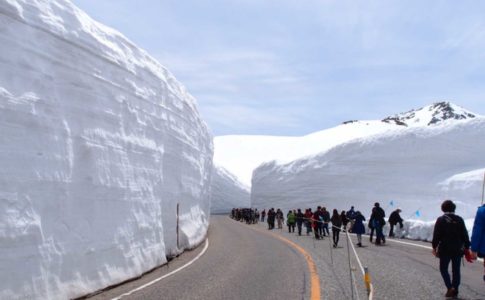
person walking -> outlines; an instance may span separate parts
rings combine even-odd
[[[294,212],[291,210],[290,210],[287,215],[287,224],[289,232],[290,233],[295,232],[296,217]]]
[[[278,208],[276,212],[276,216],[278,227],[278,229],[282,229],[283,227],[284,218],[283,216],[283,212]]]
[[[304,215],[301,211],[301,209],[297,209],[296,218],[296,223],[298,231],[298,235],[301,236],[302,231],[302,227],[304,220]]]
[[[352,228],[351,231],[357,235],[357,239],[358,241],[357,246],[362,247],[362,234],[366,233],[365,232],[364,220],[365,221],[366,220],[364,216],[359,212],[361,211],[356,211],[354,217],[354,223]]]
[[[399,208],[394,211],[391,214],[388,221],[389,221],[390,227],[389,237],[394,237],[394,225],[395,227],[398,223],[399,225],[401,230],[403,227],[403,220],[400,215],[400,214],[402,210]]]
[[[465,252],[469,252],[470,242],[467,230],[463,220],[460,216],[454,214],[456,206],[451,200],[446,200],[441,204],[441,209],[444,214],[437,219],[434,228],[432,243],[432,253],[440,259],[439,266],[441,275],[447,288],[446,297],[457,297],[459,290],[460,280],[461,282],[460,265],[461,259]],[[452,266],[452,280],[449,275],[448,269],[450,262]]]
[[[374,242],[373,241],[373,237],[375,232],[374,220],[375,210],[375,206],[372,210],[371,216],[370,216],[368,224],[368,227],[370,231],[369,236],[370,243]]]
[[[385,224],[385,211],[381,208],[379,203],[377,201],[374,206],[371,218],[373,221],[373,225],[376,231],[376,240],[375,245],[381,245],[385,242],[385,238],[383,232],[383,227]]]
[[[329,223],[331,218],[330,215],[329,211],[326,210],[326,207],[323,207],[321,211],[321,217],[323,222],[322,225],[322,230],[323,236],[327,236],[326,235],[330,236],[329,227]]]
[[[261,213],[261,222],[264,223],[266,215],[266,211],[264,208],[263,211]]]
[[[319,228],[320,226],[321,221],[320,220],[320,210],[317,209],[313,214],[312,219],[312,227],[314,231],[315,240],[316,239],[320,239],[321,237]]]
[[[268,228],[269,230],[273,230],[275,226],[275,215],[274,208],[272,208],[268,210],[267,218]]]
[[[350,224],[350,230],[351,232],[354,225],[355,217],[356,212],[355,214],[354,206],[351,206],[351,209],[347,211],[346,215],[348,220],[349,220]]]
[[[311,208],[310,208],[306,210],[305,215],[305,223],[307,231],[306,232],[307,235],[310,235],[312,231],[312,222],[313,214],[311,210]]]
[[[485,258],[485,205],[481,205],[483,206],[479,207],[476,214],[472,231],[471,244],[471,254],[473,259],[477,259],[477,256],[481,258]],[[485,283],[485,259],[484,261],[484,274],[483,279]]]
[[[330,220],[332,224],[332,229],[333,247],[336,248],[337,248],[339,240],[339,236],[342,224],[341,216],[339,214],[336,208],[335,210],[334,208],[332,216]]]
[[[343,231],[346,232],[347,230],[347,225],[349,221],[346,215],[346,214],[345,210],[342,210],[341,215],[340,215],[342,223]]]

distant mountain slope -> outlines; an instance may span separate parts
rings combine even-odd
[[[215,149],[214,160],[216,164],[225,168],[230,172],[236,175],[240,181],[249,186],[251,182],[253,170],[261,164],[274,160],[279,164],[284,164],[303,157],[317,154],[343,143],[356,139],[392,131],[399,131],[406,130],[410,127],[423,126],[435,126],[464,121],[479,116],[454,104],[447,102],[438,102],[420,109],[388,117],[382,120],[360,121],[355,120],[343,122],[341,125],[300,137],[232,135],[215,137],[214,142]]]
[[[431,220],[441,214],[440,203],[445,199],[450,197],[458,203],[458,213],[468,218],[472,218],[480,201],[482,170],[485,166],[485,117],[479,117],[441,126],[430,126],[414,127],[398,131],[391,131],[350,141],[339,145],[317,155],[296,160],[286,164],[266,163],[257,168],[253,175],[251,195],[252,206],[260,208],[277,207],[284,209],[315,207],[320,204],[328,208],[349,209],[352,204],[368,217],[373,203],[377,201],[382,203],[389,213],[391,208],[401,206],[404,218],[418,218],[422,220]]]

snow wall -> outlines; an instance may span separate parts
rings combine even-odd
[[[166,69],[119,33],[96,22],[66,0],[1,0],[0,5],[0,281],[0,299],[65,299],[80,296],[135,276],[166,262],[166,256],[174,255],[203,241],[208,227],[210,204],[210,183],[213,149],[211,135],[198,113],[195,101]],[[178,244],[176,235],[177,203],[180,226]]]
[[[213,172],[212,178],[211,207],[211,213],[217,214],[228,213],[230,212],[232,208],[245,207],[250,207],[250,189],[243,184],[232,174],[222,167],[215,166]]]
[[[464,121],[454,121],[438,126],[417,127],[375,135],[341,144],[316,156],[303,158],[288,164],[279,165],[274,162],[263,164],[254,171],[252,181],[251,200],[254,207],[261,208],[278,207],[286,210],[296,208],[315,208],[318,204],[331,209],[348,210],[352,204],[368,218],[374,203],[379,201],[388,214],[397,207],[401,207],[403,211],[401,215],[404,219],[418,219],[424,221],[431,221],[441,214],[440,205],[444,199],[449,198],[457,202],[457,213],[466,218],[473,218],[480,203],[483,174],[478,170],[485,166],[485,121],[483,117]],[[419,218],[415,213],[419,210]]]

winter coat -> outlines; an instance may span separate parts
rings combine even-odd
[[[471,245],[471,250],[478,253],[480,257],[485,257],[485,204],[478,209],[475,217],[474,224],[472,232]]]
[[[296,220],[296,217],[294,213],[293,212],[289,212],[291,213],[288,213],[287,218],[287,223],[290,225],[295,224]]]
[[[303,223],[304,215],[302,212],[297,212],[296,217],[296,221],[298,224],[302,224]]]
[[[385,214],[384,210],[380,207],[374,207],[370,218],[370,223],[372,223],[373,227],[380,226],[384,226],[386,222],[385,221]]]
[[[348,224],[349,221],[345,213],[342,213],[340,216],[342,223],[344,226]]]
[[[403,219],[401,218],[399,213],[398,210],[396,210],[392,212],[388,220],[391,225],[395,225],[399,223],[402,226]]]
[[[443,256],[454,257],[463,255],[464,249],[468,249],[470,246],[470,242],[467,230],[463,220],[461,217],[452,213],[447,213],[438,218],[435,224],[434,228],[432,244],[433,249],[437,249],[438,255]]]
[[[365,227],[363,223],[366,220],[364,216],[360,214],[356,214],[355,218],[355,222],[353,227],[352,228],[352,233],[359,234],[364,234],[365,232]]]
[[[328,223],[329,221],[330,223],[330,212],[325,210],[324,212],[322,209],[321,213],[322,219],[323,221]]]
[[[333,226],[336,226],[334,227],[332,228],[336,229],[338,228],[334,228],[336,227],[341,228],[342,224],[342,221],[340,216],[338,215],[333,215],[331,219],[330,220]]]

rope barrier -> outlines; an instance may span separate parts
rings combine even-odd
[[[364,284],[366,288],[367,292],[368,299],[371,300],[373,299],[374,289],[371,280],[370,274],[367,266],[364,268],[353,244],[350,236],[348,232],[347,228],[345,228],[344,232],[347,238],[347,244],[348,260],[350,277],[351,285],[351,291],[352,299],[354,299],[354,288],[357,299],[359,299],[358,289],[355,282],[355,278],[352,270],[350,256],[350,250],[351,248],[355,257],[360,269],[363,276]],[[308,218],[304,217],[303,220],[319,223],[325,224],[329,224],[330,222],[321,221]],[[331,227],[341,230],[343,228],[335,226],[332,223]],[[331,248],[331,252],[330,250],[332,264],[333,266],[333,253]],[[315,242],[314,245],[315,248]]]

